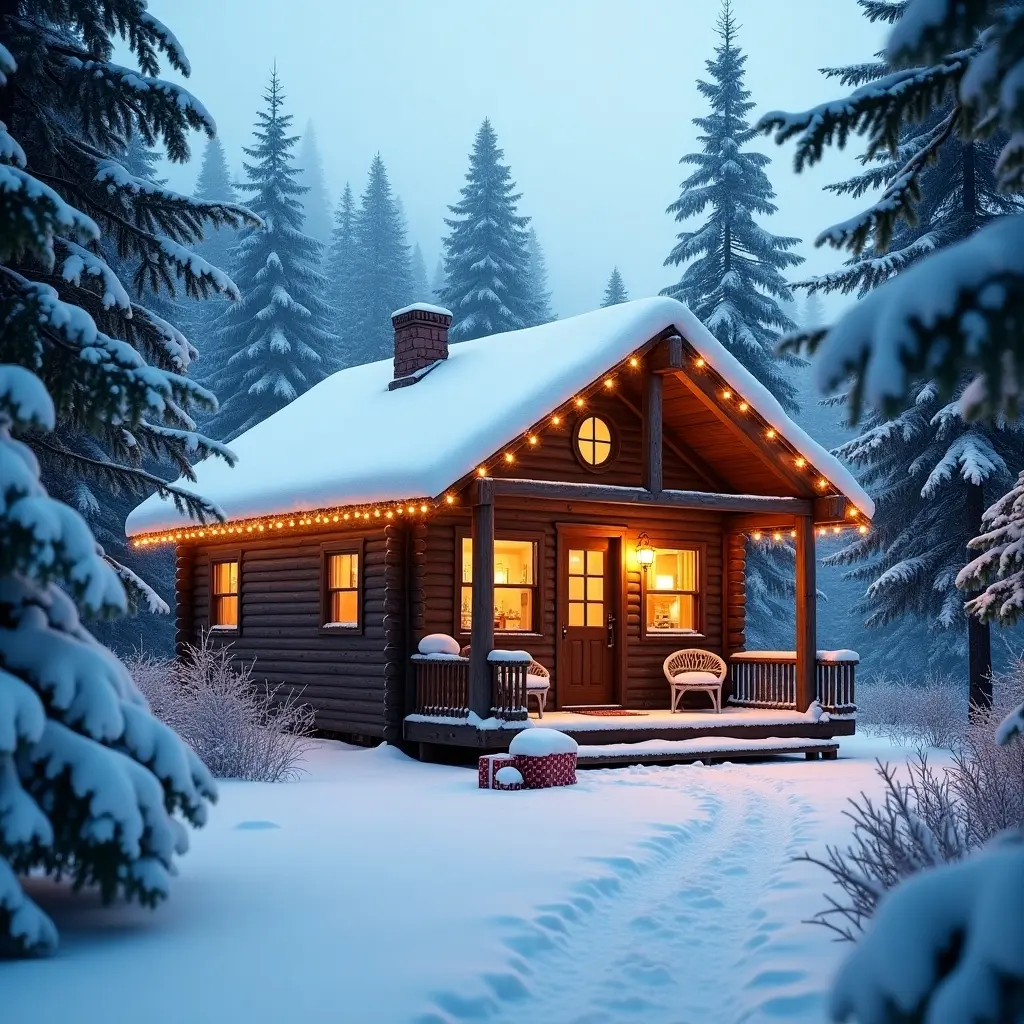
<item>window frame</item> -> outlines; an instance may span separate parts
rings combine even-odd
[[[619,455],[619,433],[615,420],[602,410],[584,409],[578,415],[571,433],[572,452],[578,464],[589,473],[602,474],[613,468]],[[610,437],[610,449],[608,457],[604,462],[596,465],[587,462],[582,453],[580,446],[580,433],[583,425],[589,418],[595,418],[604,422],[608,429]]]
[[[242,626],[242,599],[243,569],[241,549],[217,549],[209,552],[207,626],[208,630],[220,636],[227,635],[240,635]],[[231,562],[237,563],[237,588],[235,595],[237,602],[236,625],[219,624],[214,622],[214,612],[216,600],[215,587],[216,565]]]
[[[539,638],[544,636],[543,623],[538,621],[543,614],[545,587],[544,572],[544,533],[539,531],[506,530],[495,527],[495,544],[504,541],[528,541],[533,543],[535,552],[534,581],[533,585],[495,585],[495,589],[533,590],[533,620],[530,630],[501,630],[495,627],[495,637]],[[471,630],[462,629],[461,616],[461,594],[464,584],[462,579],[463,561],[463,541],[472,538],[472,529],[467,526],[456,528],[454,563],[453,636],[464,638],[471,638]]]
[[[320,545],[320,605],[318,630],[320,634],[330,636],[343,636],[362,635],[364,628],[364,609],[366,569],[365,554],[365,539],[360,537],[334,541],[324,542]],[[334,624],[330,621],[331,596],[329,565],[331,555],[354,554],[358,556],[358,580],[356,590],[357,600],[356,625]]]
[[[637,570],[641,575],[640,636],[642,642],[671,643],[681,640],[707,640],[706,607],[707,563],[707,542],[673,540],[662,538],[651,538],[650,545],[653,550],[686,550],[695,551],[697,556],[697,589],[693,591],[678,590],[660,591],[648,588],[648,581],[653,565],[646,572],[640,566]],[[694,595],[696,603],[696,631],[649,631],[647,621],[647,599],[649,594],[665,594]]]

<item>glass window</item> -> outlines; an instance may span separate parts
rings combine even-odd
[[[645,621],[647,633],[685,633],[699,631],[699,613],[698,552],[694,549],[669,549],[655,548],[653,562],[646,572]]]
[[[327,554],[327,620],[325,625],[346,628],[359,628],[359,555],[356,551]]]
[[[607,422],[598,416],[588,416],[581,423],[577,433],[576,443],[580,456],[587,465],[597,467],[607,462],[611,455],[612,445],[612,440],[610,428]]]
[[[239,560],[222,560],[213,562],[212,569],[212,590],[210,623],[212,627],[231,628],[238,628],[239,596]]]
[[[537,585],[536,580],[536,542],[528,541],[495,539],[494,548],[494,626],[496,630],[510,632],[533,632]],[[460,597],[460,628],[467,633],[472,627],[472,539],[467,537],[462,540],[462,563]]]
[[[605,551],[570,549],[568,553],[568,625],[601,627],[605,623],[604,602],[604,571]]]

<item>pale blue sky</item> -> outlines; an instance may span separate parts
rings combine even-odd
[[[151,0],[151,9],[178,35],[195,69],[188,85],[214,115],[232,167],[239,168],[260,98],[275,60],[299,134],[310,117],[317,130],[328,187],[335,199],[347,179],[361,193],[372,156],[379,150],[406,208],[412,240],[421,243],[431,275],[438,254],[447,208],[458,197],[474,132],[484,116],[490,117],[548,258],[555,309],[564,317],[596,306],[612,266],[618,263],[632,297],[654,293],[677,277],[676,269],[661,266],[678,228],[663,211],[676,197],[684,171],[677,159],[696,146],[691,118],[707,112],[694,84],[713,48],[719,4],[710,0],[518,0],[514,3],[474,0],[273,0]],[[881,46],[884,29],[868,25],[853,0],[733,0],[757,114],[773,108],[799,109],[842,93],[818,72],[819,67],[868,59]],[[830,154],[823,169],[793,175],[792,150],[761,139],[757,146],[770,155],[780,212],[766,224],[774,232],[802,237],[807,272],[820,273],[837,266],[839,255],[810,245],[818,231],[856,208],[821,191],[822,185],[854,171],[853,154]],[[197,170],[196,164],[169,169],[173,186],[190,190]]]

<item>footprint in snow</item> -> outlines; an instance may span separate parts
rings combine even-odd
[[[278,829],[281,827],[274,822],[262,820],[250,820],[239,822],[235,827],[236,830],[265,830]]]

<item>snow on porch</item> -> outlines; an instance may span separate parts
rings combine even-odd
[[[790,710],[741,708],[725,706],[721,712],[687,710],[674,713],[667,709],[634,711],[627,715],[589,715],[566,711],[545,712],[543,719],[530,719],[531,725],[573,732],[665,729],[685,732],[693,729],[724,728],[739,726],[794,726],[822,721],[821,707],[814,707],[806,713]],[[856,716],[832,714],[825,721],[845,720]]]

